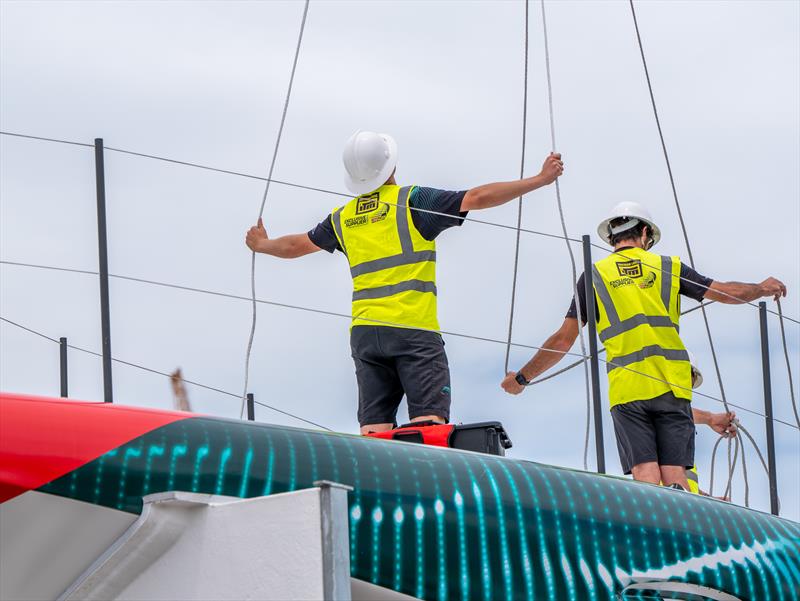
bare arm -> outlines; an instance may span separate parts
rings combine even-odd
[[[270,239],[267,234],[260,218],[258,224],[250,228],[246,236],[246,244],[252,251],[286,259],[297,258],[321,250],[310,239],[307,233],[286,235],[275,239]]]
[[[520,371],[526,380],[533,380],[545,371],[558,363],[575,342],[579,332],[578,320],[574,318],[566,318],[560,328],[544,342],[542,347]],[[523,391],[524,387],[516,382],[516,372],[509,372],[500,386],[509,394],[518,394]]]
[[[692,407],[692,413],[695,424],[703,425],[707,425],[720,434],[726,434],[732,437],[736,436],[737,428],[734,422],[737,415],[733,412],[714,413]]]
[[[552,183],[563,173],[563,164],[560,153],[551,153],[544,162],[541,172],[536,176],[508,182],[491,183],[470,189],[465,195],[461,204],[461,212],[496,207],[527,193]]]
[[[786,287],[782,282],[774,278],[770,277],[760,283],[722,282],[714,281],[704,295],[705,299],[719,302],[725,304],[741,304],[745,302],[750,302],[763,297],[772,297],[777,301],[781,296],[785,297],[787,292]]]

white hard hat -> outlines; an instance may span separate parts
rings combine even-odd
[[[342,157],[346,172],[345,179],[345,185],[353,194],[360,195],[374,191],[387,181],[396,167],[398,154],[396,142],[392,137],[386,134],[358,130],[346,141]]]
[[[653,221],[648,210],[638,203],[629,201],[624,201],[617,204],[610,212],[610,216],[599,224],[597,231],[599,236],[610,245],[612,234],[618,234],[634,227],[642,222],[650,227],[653,241],[651,247],[655,245],[660,239],[661,235],[659,228]],[[610,223],[615,220],[623,217],[628,219],[626,222],[614,228],[610,227]]]
[[[702,373],[699,368],[695,356],[690,352],[692,351],[687,351],[689,357],[689,361],[691,366],[692,388],[694,389],[698,388],[702,385],[703,381],[703,377]]]

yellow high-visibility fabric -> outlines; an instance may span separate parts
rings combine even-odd
[[[610,255],[594,264],[592,278],[599,309],[598,334],[607,351],[610,406],[649,399],[671,392],[678,398],[691,400],[691,370],[688,355],[678,333],[680,314],[680,260],[676,257],[663,257],[638,248],[630,248]]]
[[[414,225],[408,202],[413,186],[384,185],[374,192],[356,198],[332,212],[331,216],[337,238],[348,259],[353,280],[352,325],[379,325],[439,330],[437,317],[435,243],[424,238]]]
[[[691,469],[686,470],[687,481],[689,486],[689,491],[695,494],[699,494],[699,478],[697,469],[695,464]]]

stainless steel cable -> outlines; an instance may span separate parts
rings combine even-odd
[[[546,18],[545,0],[540,1],[541,9],[545,58],[547,89],[552,152],[556,152],[556,142],[550,59],[548,33]],[[580,297],[577,285],[577,267],[572,247],[568,240],[568,235],[561,196],[559,180],[555,179],[555,185],[557,205],[562,230],[565,240],[570,260],[574,298],[576,303],[577,315],[579,320],[582,313],[581,309],[584,302]],[[588,362],[584,362],[585,397],[586,401],[586,419],[584,453],[583,459],[584,463],[584,469],[588,471],[588,455],[590,432],[591,403],[589,367]],[[587,357],[586,343],[582,329],[579,325],[578,331],[581,353],[583,357]],[[586,274],[586,286],[591,285],[591,274]]]
[[[644,70],[651,103],[661,145],[667,169],[673,197],[685,243],[690,264],[694,269],[695,263],[690,243],[686,224],[678,197],[676,186],[658,112],[646,59],[633,0],[629,0],[638,45]],[[708,317],[705,306],[701,303],[700,307],[722,400],[725,410],[730,411]],[[732,481],[740,444],[740,440],[737,436],[734,440],[735,450],[733,464],[730,469],[725,496],[732,495]],[[729,438],[728,443],[728,455],[730,464],[731,442]],[[743,470],[746,481],[747,475],[743,454]],[[781,327],[783,327],[783,322],[781,318]],[[747,482],[744,487],[749,488]]]
[[[255,403],[276,412],[313,426],[326,430],[332,431],[325,426],[265,403],[256,400]],[[147,372],[170,378],[171,374],[139,364],[113,357],[111,361]],[[53,342],[59,345],[59,340],[50,337],[40,332],[4,317],[0,316],[0,320],[23,330]],[[183,381],[194,386],[212,391],[238,399],[239,395],[219,388],[200,383],[196,381],[190,380],[184,378]],[[102,354],[73,344],[67,344],[68,348],[91,355],[102,358]]]
[[[294,188],[318,192],[345,198],[352,198],[352,195],[337,191],[239,172],[161,156],[105,146],[105,150],[199,169],[272,183]],[[89,147],[94,148],[94,145],[39,136],[0,131],[0,136],[4,135],[27,139]],[[557,234],[524,228],[519,228],[520,232],[554,239],[565,240],[581,244],[582,240]],[[472,217],[458,218],[466,222],[470,222],[513,231],[518,231],[516,226],[477,219]],[[432,210],[414,207],[408,207],[413,211],[452,218],[451,214]],[[717,290],[716,293],[758,309],[758,304],[744,300],[724,292]],[[613,252],[613,250],[595,243],[591,243],[592,247],[608,253]],[[800,325],[800,319],[789,316],[783,315],[783,320]],[[642,264],[658,271],[663,271],[660,266]],[[778,312],[767,308],[768,313],[779,316]],[[687,277],[674,276],[684,281],[691,282]],[[630,258],[621,252],[617,252],[622,258]],[[716,301],[708,301],[702,304],[706,306]],[[693,282],[698,286],[709,289],[709,287]],[[698,305],[694,310],[701,309]],[[387,203],[393,206],[398,206],[392,203]]]
[[[138,157],[225,174],[264,182],[268,182],[294,188],[317,192],[349,199],[353,196],[347,193],[270,178],[245,173],[171,158],[112,147],[104,146],[105,150]],[[0,135],[7,135],[21,138],[93,147],[92,145],[36,136],[0,131]],[[514,231],[518,230],[515,226],[469,217],[458,217],[459,220]],[[560,240],[565,238],[561,235],[524,228],[519,228],[521,232]],[[452,218],[452,214],[417,207],[409,206],[410,210],[422,213]],[[580,239],[568,238],[572,242],[580,243]],[[397,203],[385,203],[397,207]]]
[[[251,301],[250,297],[142,278],[113,274],[108,274],[111,278],[208,295],[238,300]],[[263,299],[257,299],[257,303],[266,305],[353,320],[353,314],[343,313]],[[0,265],[7,265],[90,275],[99,275],[96,271],[60,267],[10,261],[6,260],[0,260]],[[443,335],[479,341],[505,345],[507,341],[498,339],[444,330],[436,331]],[[536,351],[541,350],[560,353],[565,356],[574,356],[584,360],[588,357],[575,353],[515,342],[511,342],[514,347]],[[654,380],[681,388],[682,387],[636,370],[626,366],[619,366],[621,368]],[[746,407],[729,402],[730,406],[740,410],[763,418],[765,415]],[[774,417],[774,422],[788,426],[796,430],[800,430],[796,425]],[[696,395],[722,403],[721,399],[713,396],[695,391]],[[392,322],[370,319],[368,321],[384,325],[396,326],[401,325]],[[613,362],[600,358],[600,362],[609,363]]]
[[[289,105],[295,75],[308,13],[309,0],[305,0],[304,8],[292,66],[286,95],[268,175],[258,215],[258,221],[262,218],[268,195],[283,132]],[[256,284],[255,268],[256,254],[254,250],[251,255],[250,277],[252,301],[251,307],[252,311],[252,317],[246,352],[244,370],[244,384],[241,399],[240,418],[244,417],[249,381],[250,361],[257,321]]]
[[[513,271],[509,322],[503,376],[509,371],[509,364],[513,327],[517,282],[521,233],[523,201],[523,195],[518,200],[517,222]],[[528,85],[529,25],[529,0],[524,0],[525,12],[524,39],[523,99],[521,147],[520,179],[524,179],[527,123]]]

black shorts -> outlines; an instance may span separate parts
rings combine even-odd
[[[383,423],[396,423],[397,410],[404,394],[407,398],[409,419],[432,414],[449,421],[451,397],[449,367],[441,335],[435,332],[383,326],[354,326],[351,331],[351,349],[356,371],[359,394],[358,418],[360,425]]]
[[[660,465],[681,466],[690,468],[694,466],[695,431],[690,402],[686,400],[677,398],[670,392],[652,399],[635,401],[614,406],[611,410],[621,464],[625,474],[630,474],[632,467],[645,462],[656,462]]]

